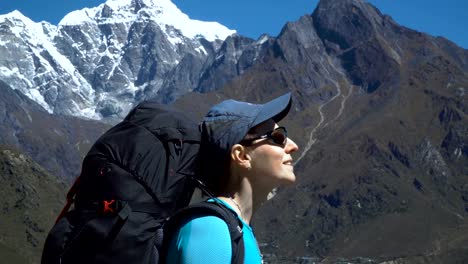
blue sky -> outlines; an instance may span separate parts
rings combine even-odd
[[[311,14],[319,0],[201,0],[172,0],[178,7],[192,18],[207,21],[216,21],[230,28],[238,31],[238,33],[255,39],[263,33],[267,33],[273,36],[277,36],[283,25],[289,21],[295,21],[302,15]],[[468,50],[468,0],[368,0],[384,13],[391,16],[398,23],[407,27],[436,36],[444,36],[464,48]],[[4,14],[17,9],[36,22],[44,20],[56,25],[68,12],[86,7],[94,7],[106,1],[104,0],[0,0],[0,14]]]

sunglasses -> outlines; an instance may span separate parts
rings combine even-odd
[[[246,145],[250,145],[255,141],[261,139],[269,139],[274,143],[278,145],[284,146],[286,145],[288,136],[287,135],[287,131],[285,127],[279,127],[271,131],[266,133],[262,135],[249,139],[242,141],[241,144]]]

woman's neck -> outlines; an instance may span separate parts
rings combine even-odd
[[[230,205],[246,223],[250,224],[251,219],[256,211],[267,199],[268,193],[261,195],[254,195],[253,191],[250,184],[243,182],[240,186],[239,190],[227,192],[225,195],[217,196],[221,199]]]
[[[241,202],[240,199],[235,196],[222,195],[217,197],[219,199],[230,205],[230,206],[237,214],[242,220],[248,224],[250,224],[250,221],[252,217],[252,211],[248,205]]]

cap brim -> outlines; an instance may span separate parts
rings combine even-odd
[[[291,92],[289,92],[268,102],[262,105],[262,107],[258,115],[253,122],[251,126],[252,127],[256,126],[272,118],[275,122],[278,122],[284,118],[288,113],[291,107],[291,103],[292,99]]]

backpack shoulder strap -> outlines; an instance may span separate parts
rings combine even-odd
[[[242,229],[243,225],[236,213],[232,210],[219,203],[213,202],[203,202],[191,205],[179,211],[173,216],[170,219],[166,224],[164,228],[164,239],[171,239],[172,236],[184,221],[195,218],[206,216],[215,216],[220,218],[225,221],[228,227],[231,239],[232,257],[232,263],[243,263],[244,259],[244,248],[243,233]],[[169,241],[164,242],[167,247]],[[166,248],[164,252],[168,252]]]

